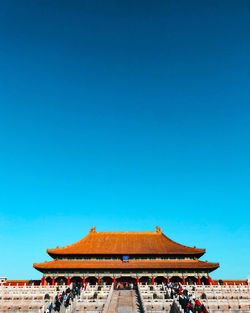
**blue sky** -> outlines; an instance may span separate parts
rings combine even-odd
[[[212,278],[245,279],[249,274],[250,145],[250,95],[249,91],[250,19],[249,1],[105,1],[78,1],[50,0],[30,1],[10,0],[1,3],[0,16],[0,222],[0,275],[13,279],[41,278],[41,274],[32,268],[32,263],[49,260],[45,249],[70,244],[84,237],[93,225],[100,231],[154,230],[156,225],[160,225],[167,236],[180,243],[208,249],[203,261],[220,262],[221,267],[212,274]]]

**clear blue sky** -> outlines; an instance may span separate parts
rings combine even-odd
[[[9,0],[1,2],[0,15],[0,250],[0,275],[15,279],[41,278],[41,274],[32,268],[32,263],[49,260],[45,249],[70,244],[84,237],[92,226],[96,226],[98,231],[133,231],[154,230],[156,225],[160,225],[167,236],[180,243],[207,249],[204,260],[220,262],[221,266],[211,278],[245,279],[249,274],[250,142],[250,4],[248,0],[204,1],[123,1]]]

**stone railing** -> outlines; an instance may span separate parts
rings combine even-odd
[[[114,288],[114,284],[112,283],[109,294],[108,293],[108,297],[105,304],[103,309],[103,313],[107,313],[108,311],[111,300],[113,293]]]
[[[101,312],[107,313],[113,292],[113,283],[111,286],[105,287],[104,287],[100,290],[98,290],[99,286],[91,286],[85,290],[83,290],[80,296],[75,297],[75,298],[71,305],[66,308],[65,313],[71,313],[82,312],[82,311],[90,313],[103,313]],[[97,298],[93,298],[93,297],[96,292],[97,294]]]
[[[243,313],[250,312],[249,286],[245,285],[197,285],[186,285],[182,287],[188,290],[190,297],[194,296],[197,299],[204,304],[209,313],[224,313],[228,312],[233,313]],[[141,300],[144,312],[145,313],[159,313],[165,310],[169,311],[171,304],[174,300],[170,299],[170,293],[167,286],[161,285],[156,286],[154,285],[138,285],[138,290]],[[179,297],[175,297],[176,301],[176,306],[180,312],[184,312],[178,301]]]
[[[147,310],[145,304],[143,300],[141,289],[141,285],[140,284],[136,285],[138,286],[138,289],[139,299],[141,303],[142,307],[143,313],[147,313]]]

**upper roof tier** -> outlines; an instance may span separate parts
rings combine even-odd
[[[198,249],[195,247],[188,247],[175,242],[162,233],[161,227],[157,227],[157,231],[153,232],[96,232],[94,227],[92,228],[89,234],[81,240],[71,245],[60,248],[52,249],[47,249],[47,252],[53,257],[60,255],[127,255],[144,255],[153,254],[190,255],[195,255],[199,257],[205,253],[206,249]]]

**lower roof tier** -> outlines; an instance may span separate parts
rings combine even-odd
[[[58,260],[54,260],[49,262],[39,263],[34,263],[33,267],[40,271],[52,269],[85,269],[83,270],[92,269],[122,269],[162,269],[160,270],[169,269],[206,269],[210,271],[214,270],[219,267],[219,263],[213,263],[205,262],[198,260],[179,260],[175,261],[171,260],[157,261],[131,261],[127,262],[119,261],[76,261]]]

